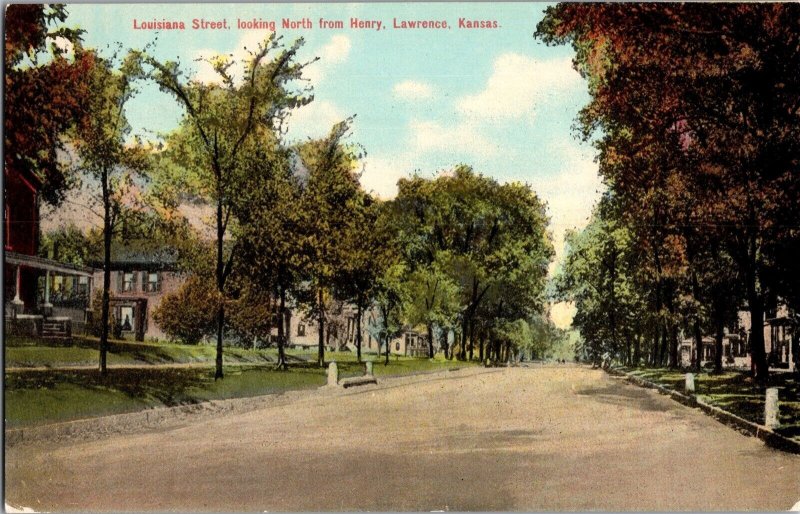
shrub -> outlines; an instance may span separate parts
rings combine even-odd
[[[160,328],[172,338],[179,339],[187,344],[197,344],[203,337],[213,334],[216,328],[216,317],[218,305],[218,294],[213,285],[197,276],[192,274],[176,292],[164,296],[158,307],[153,312],[153,320],[158,324]]]

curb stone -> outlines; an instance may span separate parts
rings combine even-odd
[[[756,437],[762,440],[767,446],[791,453],[800,454],[800,443],[777,433],[763,425],[752,422],[704,401],[694,395],[690,396],[649,381],[618,369],[609,368],[605,371],[612,375],[624,377],[627,381],[644,388],[655,389],[660,393],[669,396],[674,400],[689,407],[698,408],[721,423],[731,427],[744,434]]]
[[[4,433],[4,443],[6,449],[23,444],[49,442],[84,442],[114,435],[139,433],[143,431],[174,426],[183,422],[206,419],[221,414],[236,414],[245,413],[262,408],[277,407],[303,399],[315,397],[333,397],[348,394],[352,389],[336,388],[321,387],[301,389],[250,397],[212,400],[191,404],[168,407],[159,407],[124,413],[35,426],[6,429]],[[455,374],[448,372],[456,370],[446,369],[383,377],[381,383],[390,385],[394,382],[404,383],[411,379],[419,379],[421,375],[441,375],[446,378]],[[461,371],[473,369],[483,371],[477,366],[473,368],[462,368]]]

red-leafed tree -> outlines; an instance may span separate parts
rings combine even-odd
[[[728,274],[710,254],[725,251],[737,269],[749,313],[756,327],[763,318],[765,300],[769,294],[786,294],[793,289],[785,269],[789,266],[780,249],[793,246],[798,237],[796,230],[800,216],[800,158],[800,21],[800,4],[733,4],[719,5],[683,4],[562,4],[548,9],[536,32],[548,43],[573,45],[577,69],[588,79],[591,101],[579,114],[584,136],[599,135],[600,171],[640,231],[658,231],[681,241],[686,261],[684,288],[699,306],[705,299],[703,290],[709,276]],[[750,348],[758,379],[767,380],[768,370],[762,330],[751,330]],[[653,208],[646,202],[657,191],[664,208],[659,220],[646,215]],[[689,314],[698,343],[699,310]],[[779,263],[785,273],[772,272]]]
[[[26,169],[38,175],[43,183],[41,192],[46,202],[58,204],[68,186],[68,177],[57,156],[64,135],[84,114],[89,92],[87,77],[94,63],[92,54],[85,53],[75,59],[66,55],[65,48],[79,40],[80,32],[63,27],[67,14],[64,5],[10,4],[5,11],[4,79],[5,83],[4,138],[4,164],[5,168]]]

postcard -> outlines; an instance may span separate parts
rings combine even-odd
[[[141,3],[7,4],[5,10],[3,226],[4,500],[8,512],[209,511],[613,511],[800,510],[800,287],[797,256],[800,245],[800,5],[793,3],[288,3]]]

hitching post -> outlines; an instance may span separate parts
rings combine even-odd
[[[327,386],[338,386],[338,367],[335,361],[329,363],[327,375]]]
[[[366,364],[366,375],[369,376],[373,376],[373,362],[371,361],[366,361],[365,366]]]
[[[779,426],[779,419],[778,388],[766,388],[765,403],[765,425],[767,428],[774,429]]]
[[[685,394],[695,394],[695,384],[694,377],[693,373],[686,373],[685,380]]]

